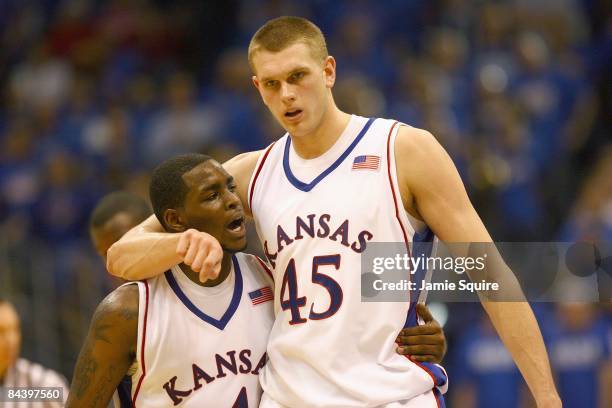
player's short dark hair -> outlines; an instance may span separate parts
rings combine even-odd
[[[98,203],[92,212],[90,217],[89,224],[90,228],[96,228],[103,225],[116,215],[120,213],[126,213],[130,215],[136,223],[140,223],[152,214],[151,208],[145,199],[135,194],[124,191],[116,191],[104,196]]]
[[[212,159],[210,156],[194,153],[175,156],[165,161],[154,169],[151,179],[149,189],[150,200],[152,204],[154,212],[156,216],[164,228],[169,229],[164,220],[164,212],[168,209],[177,209],[183,206],[188,189],[183,180],[183,175],[202,163]]]

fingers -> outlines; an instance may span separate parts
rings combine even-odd
[[[413,356],[422,355],[430,355],[435,356],[441,354],[442,350],[441,346],[433,345],[416,345],[412,346],[408,346],[398,347],[398,353],[404,355],[409,355]]]
[[[190,241],[190,236],[189,232],[192,230],[188,230],[180,234],[179,242],[178,242],[176,250],[177,254],[180,256],[184,259],[184,258],[187,253]]]
[[[399,335],[404,336],[425,335],[429,335],[442,333],[442,328],[434,322],[423,325],[405,328],[400,331]]]
[[[411,356],[411,359],[414,361],[420,362],[439,363],[440,361],[441,360],[437,357],[432,355],[419,355],[415,356]]]
[[[429,309],[426,305],[418,302],[416,306],[418,315],[423,319],[425,323],[431,322],[435,321]]]
[[[399,346],[395,349],[398,354],[407,356],[414,361],[421,362],[440,363],[444,357],[445,351],[445,346],[442,342],[442,344],[432,345],[425,345],[423,344],[411,346]]]
[[[400,345],[404,346],[417,345],[439,345],[444,344],[444,340],[443,336],[439,335],[418,335],[416,336],[398,336],[397,341]]]
[[[221,264],[223,257],[223,251],[218,241],[213,237],[206,233],[192,229],[183,232],[177,246],[176,250],[179,255],[183,257],[183,261],[186,265],[190,266],[193,271],[199,273],[199,277],[202,282],[210,279],[214,279],[218,277],[221,269]]]
[[[221,268],[221,264],[223,256],[223,253],[220,247],[213,246],[203,259],[202,264],[199,269],[200,275],[200,279],[203,283],[206,279],[215,279],[219,276]],[[201,279],[206,278],[205,280]],[[195,271],[195,269],[191,268]]]
[[[192,266],[193,263],[198,254],[201,249],[199,244],[199,237],[193,237],[190,241],[188,245],[187,251],[184,257],[183,262],[187,265]]]
[[[203,270],[203,266],[208,255],[206,251],[197,251],[196,255],[195,256],[192,261],[190,260],[189,259],[190,263],[188,263],[188,259],[189,258],[185,257],[185,263],[190,265],[192,270],[195,272],[200,272]]]
[[[404,347],[399,346],[396,348],[396,352],[401,355],[409,356],[411,360],[421,362],[440,363],[442,359],[443,355],[443,351],[441,346],[427,346],[427,348],[423,347],[414,346]]]
[[[402,347],[397,347],[397,354],[404,356],[408,356],[413,361],[417,361],[425,363],[440,363],[442,360],[442,354],[417,354],[411,353],[406,350]]]

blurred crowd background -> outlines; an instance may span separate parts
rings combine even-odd
[[[178,153],[196,151],[208,153],[222,161],[241,151],[263,148],[282,134],[251,84],[245,49],[252,34],[268,18],[289,14],[310,18],[321,27],[339,67],[335,93],[339,106],[352,113],[393,118],[430,130],[451,153],[474,204],[497,241],[612,241],[612,5],[606,0],[387,0],[383,1],[299,0],[154,1],[150,0],[1,0],[0,15],[0,293],[15,303],[21,315],[24,335],[23,355],[70,375],[95,305],[116,285],[105,272],[88,239],[87,220],[98,198],[119,188],[146,196],[149,171],[165,158]],[[451,406],[519,406],[522,381],[498,340],[482,320],[478,305],[450,305],[446,329],[450,347],[446,360],[451,380]],[[537,305],[557,376],[583,395],[600,392],[593,388],[612,347],[611,318],[600,305],[565,306]]]

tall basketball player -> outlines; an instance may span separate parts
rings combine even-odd
[[[432,407],[444,405],[437,389],[447,381],[442,371],[433,366],[419,364],[391,352],[398,332],[404,327],[418,324],[414,307],[416,298],[404,303],[360,303],[360,256],[370,242],[402,242],[431,241],[434,235],[446,242],[492,242],[491,238],[469,200],[452,160],[429,132],[385,119],[369,119],[347,114],[336,107],[332,92],[336,77],[336,61],[328,54],[323,34],[313,23],[298,17],[283,17],[269,21],[254,34],[249,47],[249,61],[254,75],[252,80],[267,108],[288,133],[264,150],[242,154],[229,161],[226,168],[235,178],[241,200],[255,220],[259,236],[274,267],[276,317],[268,348],[269,362],[262,373],[263,407]],[[209,235],[173,237],[159,233],[163,230],[157,221],[150,218],[109,249],[108,268],[111,273],[129,279],[151,277],[164,271],[169,265],[184,261],[204,279],[218,276],[222,251]],[[483,306],[513,357],[540,407],[561,406],[552,378],[548,358],[536,320],[527,302],[483,302]],[[521,291],[511,271],[502,264],[493,272],[501,277],[507,290]]]

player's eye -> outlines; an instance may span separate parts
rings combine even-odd
[[[276,85],[277,81],[275,80],[269,80],[265,82],[265,86],[268,88],[272,88]]]
[[[219,193],[217,192],[213,192],[205,197],[205,201],[212,201],[219,197]]]
[[[300,71],[292,74],[290,78],[292,81],[296,81],[304,77],[305,73],[306,72]]]
[[[235,184],[230,184],[228,187],[228,189],[232,192],[234,192],[236,189],[237,188]]]

